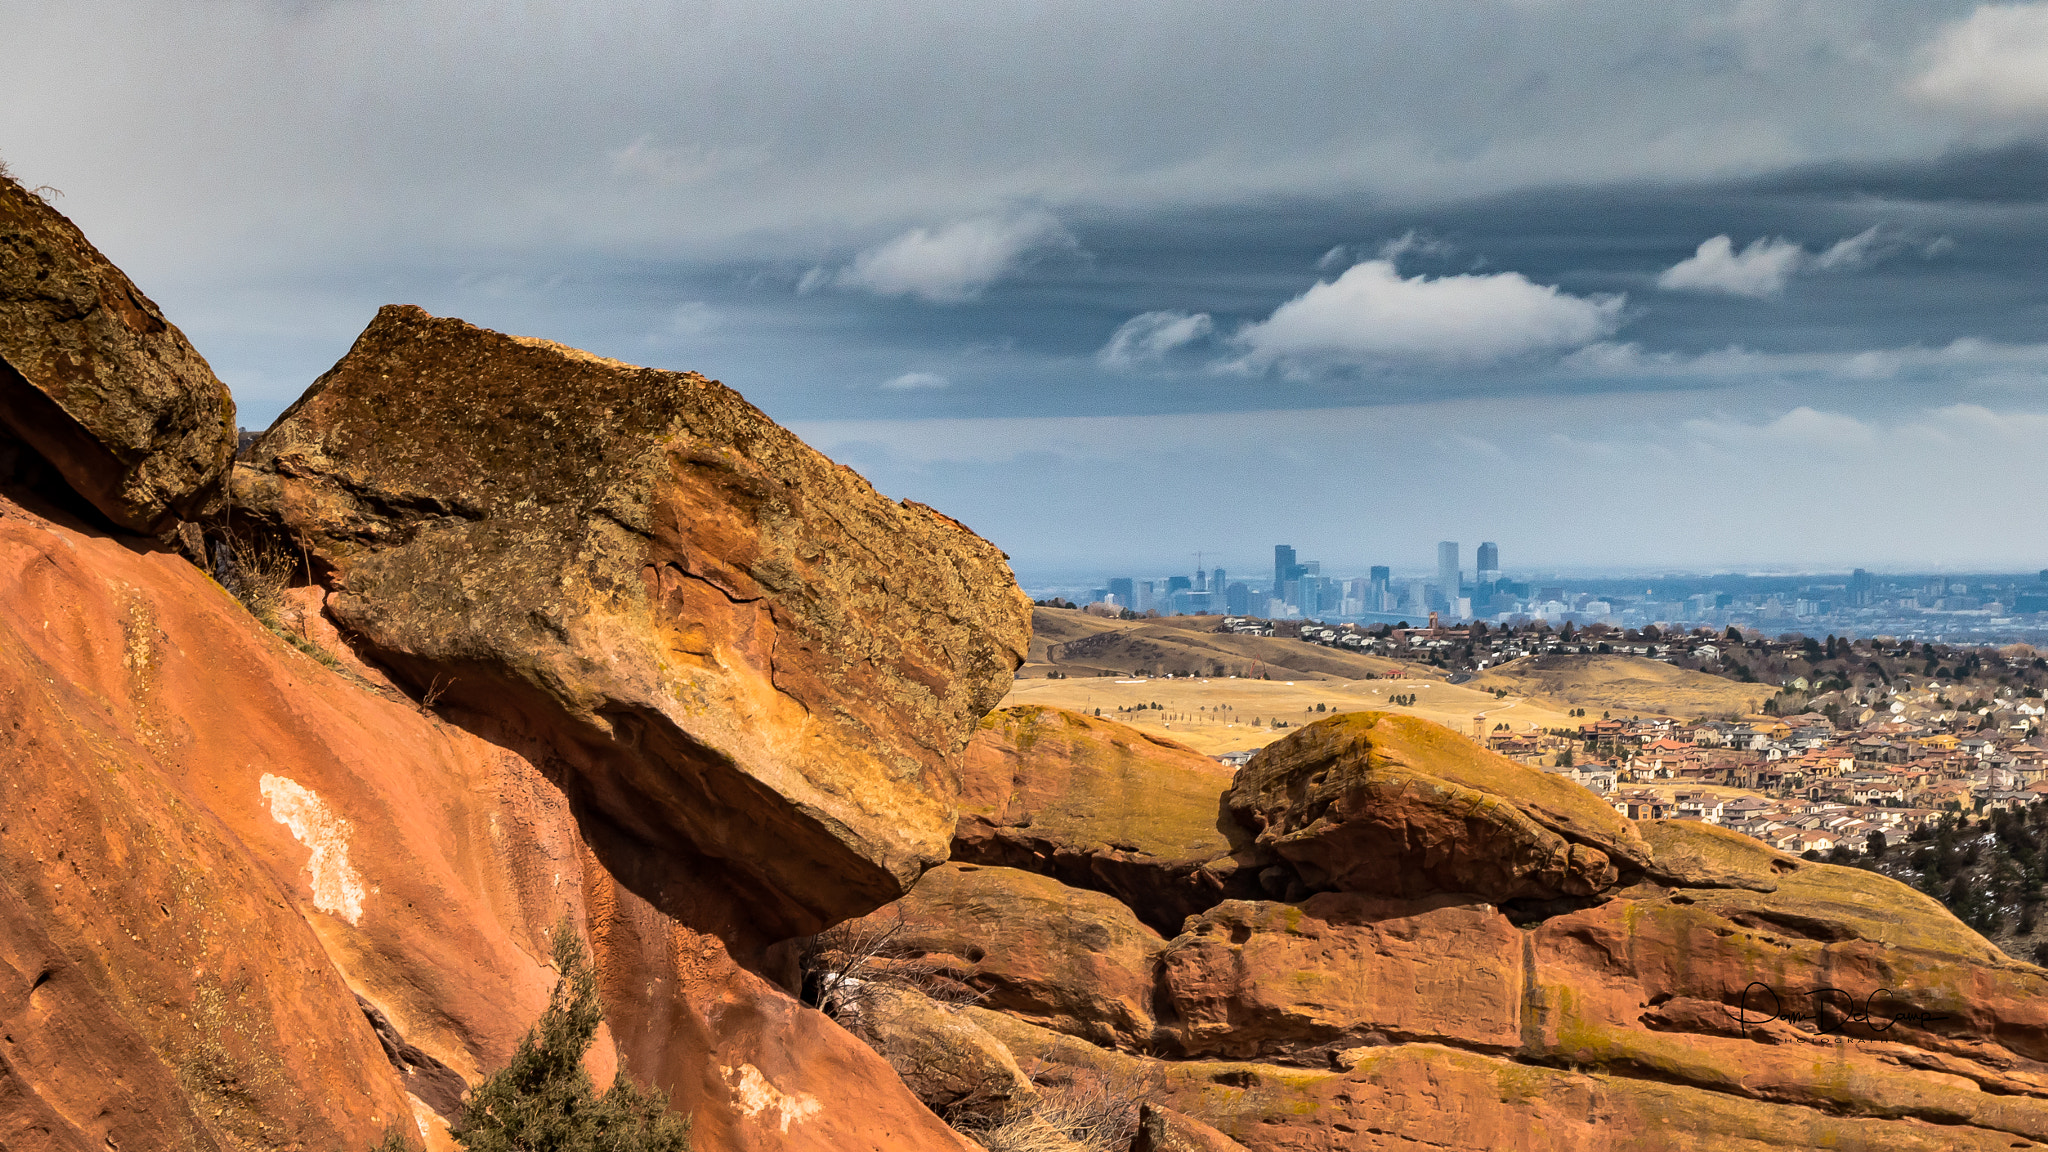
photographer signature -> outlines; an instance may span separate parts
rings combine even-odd
[[[1753,981],[1744,989],[1737,1011],[1732,1012],[1746,1035],[1748,1027],[1781,1019],[1790,1022],[1813,1021],[1818,1035],[1834,1033],[1851,1024],[1861,1024],[1873,1032],[1882,1034],[1901,1022],[1911,1025],[1922,1025],[1950,1018],[1949,1014],[1929,1012],[1909,1007],[1885,1015],[1872,1010],[1881,997],[1888,997],[1889,989],[1874,990],[1859,1003],[1853,994],[1844,989],[1824,987],[1809,990],[1806,995],[1811,1002],[1810,1011],[1786,1008],[1777,990],[1762,982]],[[1834,1009],[1824,1016],[1824,1008]],[[1827,1016],[1839,1016],[1831,1022]]]

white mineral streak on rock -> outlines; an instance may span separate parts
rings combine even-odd
[[[307,865],[314,905],[318,910],[340,916],[354,927],[361,919],[364,889],[361,877],[349,863],[347,852],[350,823],[334,814],[316,793],[289,779],[265,773],[259,785],[275,820],[287,826],[295,838],[311,850]]]
[[[743,1064],[738,1069],[720,1068],[728,1080],[738,1077],[734,1088],[740,1110],[745,1117],[752,1118],[763,1112],[773,1111],[779,1121],[779,1131],[786,1135],[792,1122],[805,1120],[820,1111],[822,1106],[815,1097],[807,1093],[785,1094],[768,1082],[759,1070],[751,1064]]]

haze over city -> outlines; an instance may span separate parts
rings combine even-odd
[[[1003,8],[909,3],[857,16],[796,4],[501,9],[464,3],[27,4],[0,5],[18,53],[0,82],[0,151],[172,311],[259,429],[346,350],[377,305],[392,301],[722,380],[890,494],[941,505],[1033,570],[1167,566],[1198,546],[1251,554],[1284,538],[1361,565],[1426,554],[1453,524],[1477,524],[1521,563],[1564,568],[2029,571],[2042,565],[2039,510],[2048,494],[2048,147],[2048,6],[1948,3],[1441,4]]]

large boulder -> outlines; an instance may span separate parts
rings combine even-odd
[[[1223,812],[1222,796],[1231,786],[1233,770],[1181,744],[1115,722],[1062,709],[1028,705],[1001,709],[984,718],[963,759],[959,821],[953,845],[954,860],[1037,871],[1072,886],[1114,894],[1154,928],[1168,935],[1178,932],[1184,919],[1232,896],[1257,896],[1254,878],[1235,857],[1250,841]]]
[[[119,528],[155,534],[176,518],[197,519],[219,500],[236,443],[234,406],[228,391],[182,334],[133,283],[42,198],[0,174],[0,457],[10,436],[55,468],[64,482]]]
[[[1282,861],[1265,874],[1271,894],[1292,900],[1328,889],[1415,898],[1437,892],[1468,893],[1495,903],[1585,898],[1613,888],[1624,874],[1641,875],[1652,855],[1633,825],[1590,792],[1562,778],[1513,762],[1427,720],[1394,714],[1366,712],[1340,715],[1314,724],[1261,750],[1239,772],[1227,803],[1240,823],[1255,832],[1257,845]]]
[[[860,921],[855,936],[887,941],[890,955],[909,958],[943,978],[978,991],[985,1006],[999,1008],[1100,1045],[1127,1048],[1150,1043],[1154,1024],[1151,1006],[1157,959],[1166,943],[1114,898],[1016,869],[950,863],[928,872],[907,898]]]
[[[998,550],[957,523],[918,504],[892,502],[782,429],[728,388],[695,374],[638,368],[544,341],[503,335],[406,307],[385,307],[344,357],[258,440],[234,479],[238,507],[311,557],[330,593],[325,609],[358,646],[454,719],[534,756],[569,793],[596,848],[636,890],[730,939],[749,934],[757,944],[807,933],[895,898],[949,851],[957,794],[956,758],[982,716],[1001,699],[1028,643],[1029,606]]]
[[[1030,1106],[1038,1093],[1005,1047],[956,1007],[949,1006],[908,987],[879,983],[862,990],[856,1018],[842,1017],[891,1065],[903,1082],[925,1105],[954,1124],[991,1120]]]

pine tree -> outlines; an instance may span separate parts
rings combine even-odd
[[[622,1064],[611,1088],[600,1097],[581,1062],[604,1015],[595,977],[572,924],[566,919],[556,927],[553,957],[560,976],[547,1008],[521,1041],[510,1063],[471,1091],[451,1135],[470,1152],[688,1152],[690,1121],[667,1112],[667,1093],[634,1085]]]

